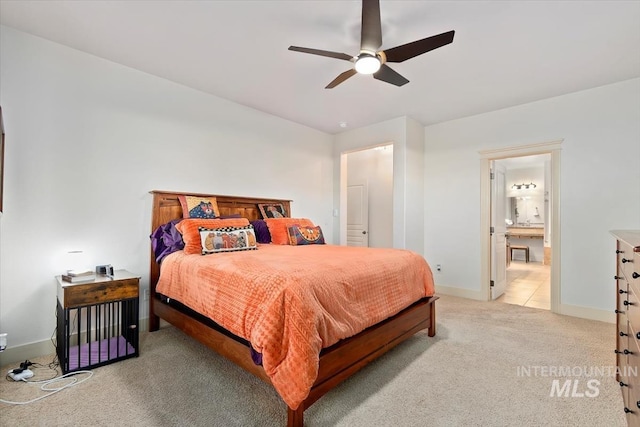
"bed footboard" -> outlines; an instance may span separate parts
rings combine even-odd
[[[436,323],[435,314],[435,302],[439,297],[433,296],[419,301],[394,316],[326,349],[321,353],[318,377],[307,398],[297,410],[288,409],[288,427],[303,427],[303,412],[322,396],[367,365],[421,330],[428,329],[428,336],[434,336]]]

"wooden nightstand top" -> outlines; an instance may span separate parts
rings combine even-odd
[[[139,297],[139,284],[140,276],[129,272],[125,270],[115,270],[113,278],[102,275],[97,275],[94,281],[75,283],[70,283],[62,280],[61,276],[56,276],[58,284],[58,299],[63,308],[76,307],[86,305],[116,301],[124,299]]]

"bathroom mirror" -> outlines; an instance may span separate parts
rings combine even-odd
[[[507,198],[506,206],[507,206],[506,220],[507,226],[515,227],[518,226],[527,226],[544,227],[545,222],[544,211],[544,197],[541,195],[533,195],[535,196],[511,197]]]

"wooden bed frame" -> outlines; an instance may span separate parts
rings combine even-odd
[[[288,408],[287,427],[303,427],[303,411],[329,391],[372,361],[421,330],[428,329],[428,336],[433,337],[436,332],[435,300],[439,297],[423,298],[394,316],[379,323],[348,339],[343,340],[328,348],[321,350],[318,377],[305,401],[295,410]],[[261,366],[254,364],[246,341],[235,337],[221,327],[199,320],[180,310],[161,301],[155,290],[160,271],[152,252],[150,269],[149,331],[157,331],[161,318],[235,363],[247,371],[270,384],[270,380]],[[261,219],[258,203],[282,203],[290,217],[290,200],[286,200],[158,191],[150,191],[153,195],[153,206],[151,231],[173,219],[182,218],[182,210],[177,196],[183,194],[216,197],[221,215],[239,214],[250,220]]]

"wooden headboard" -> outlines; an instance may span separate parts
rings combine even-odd
[[[290,208],[291,200],[286,200],[263,198],[245,197],[195,193],[170,192],[153,190],[153,202],[151,232],[153,232],[157,227],[174,219],[183,218],[182,209],[177,196],[184,195],[203,197],[215,197],[221,215],[228,215],[239,214],[250,221],[256,220],[262,218],[258,204],[269,203],[281,203],[286,209],[287,216],[290,216]]]
[[[161,225],[173,220],[183,217],[181,205],[177,196],[184,195],[203,197],[215,197],[221,215],[230,215],[239,214],[250,221],[263,218],[257,204],[281,203],[284,206],[287,216],[291,215],[290,205],[292,200],[233,196],[195,193],[172,192],[153,190],[153,204],[152,211],[151,232]],[[155,289],[159,276],[159,266],[155,260],[155,256],[151,248],[150,273],[150,290],[151,302],[155,297]]]

